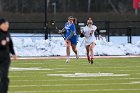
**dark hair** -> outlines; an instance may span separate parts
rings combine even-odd
[[[76,24],[77,24],[77,18],[74,18],[73,23]]]
[[[1,18],[0,21],[0,25],[6,22],[8,21],[3,18]]]

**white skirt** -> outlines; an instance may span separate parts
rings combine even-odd
[[[96,39],[95,36],[93,36],[91,37],[85,38],[85,46],[92,44],[94,41],[94,44]]]

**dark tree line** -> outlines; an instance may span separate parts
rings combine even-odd
[[[130,12],[132,11],[132,4],[133,0],[47,0],[48,7],[48,11],[53,13],[54,9],[56,6],[56,12],[61,12],[59,13],[66,12],[108,12],[112,11],[117,13],[121,13]],[[5,12],[22,13],[37,13],[44,12],[44,8],[45,4],[44,1],[46,0],[0,0],[0,12]],[[55,6],[53,5],[55,4]]]

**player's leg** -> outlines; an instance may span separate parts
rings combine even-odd
[[[90,45],[89,50],[90,48],[91,60],[91,64],[93,64],[94,56],[94,51],[95,43],[94,42]]]
[[[72,49],[75,54],[77,59],[79,58],[79,56],[78,51],[76,47],[77,43],[77,36],[73,36],[70,40],[71,41],[71,45]]]
[[[70,48],[71,42],[69,40],[65,40],[66,47],[66,51],[67,57],[66,62],[69,62],[70,60]]]
[[[0,80],[1,78],[0,83],[0,93],[7,93],[8,89],[9,81],[8,74],[9,70],[10,60],[8,57],[6,60],[0,63]]]
[[[74,53],[75,53],[77,60],[79,57],[78,52],[76,47],[77,46],[72,44],[71,46]]]
[[[89,49],[90,45],[87,45],[86,47],[87,57],[89,64],[90,62],[90,55],[89,52],[90,54]]]

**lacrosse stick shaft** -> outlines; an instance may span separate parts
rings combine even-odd
[[[63,38],[65,39],[63,34],[61,33],[60,33]],[[58,27],[55,27],[57,31],[58,29],[59,31]]]

